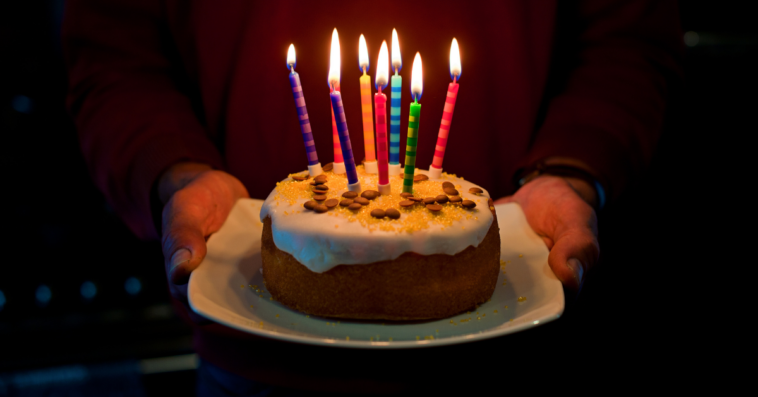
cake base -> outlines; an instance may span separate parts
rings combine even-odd
[[[476,248],[471,246],[456,255],[437,254],[425,256],[414,253],[406,253],[394,260],[383,261],[362,265],[339,265],[323,273],[316,273],[304,266],[291,255],[277,248],[273,239],[271,219],[267,217],[264,221],[262,237],[262,267],[266,288],[276,300],[294,309],[310,314],[327,317],[378,320],[423,320],[445,318],[470,309],[488,300],[494,292],[500,266],[500,238],[496,216],[483,242]]]

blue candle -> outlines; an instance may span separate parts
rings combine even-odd
[[[349,186],[359,183],[358,178],[347,124],[341,95],[339,91],[334,90],[330,95],[335,117],[341,147]]]
[[[398,73],[402,68],[402,61],[400,53],[399,44],[396,30],[393,28],[392,37],[392,67],[395,73],[391,78],[390,123],[389,158],[389,164],[395,165],[399,165],[400,153],[400,134],[402,78]]]

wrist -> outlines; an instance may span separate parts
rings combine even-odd
[[[592,207],[599,210],[599,201],[598,192],[594,184],[590,183],[586,180],[569,176],[553,176],[555,177],[559,177],[565,180],[576,193],[586,202]],[[546,174],[540,177],[547,177],[552,175]]]
[[[597,210],[603,209],[605,202],[605,191],[602,185],[590,171],[588,167],[582,162],[574,159],[554,157],[542,160],[531,166],[523,168],[516,175],[514,179],[515,184],[520,187],[533,180],[543,176],[559,177],[565,180],[580,197],[591,206]]]

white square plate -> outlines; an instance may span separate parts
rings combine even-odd
[[[221,229],[209,238],[206,259],[191,275],[188,296],[191,309],[214,321],[245,332],[281,340],[318,345],[360,348],[407,348],[446,345],[478,340],[509,334],[557,319],[564,311],[564,298],[561,284],[548,266],[548,251],[541,239],[530,228],[518,204],[496,205],[501,239],[501,271],[493,297],[470,313],[462,313],[443,320],[419,322],[378,322],[337,320],[305,315],[274,301],[265,289],[261,272],[260,241],[262,230],[259,214],[263,200],[244,199],[238,201]]]

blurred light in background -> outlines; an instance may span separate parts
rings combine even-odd
[[[687,31],[684,35],[683,39],[685,44],[689,47],[693,47],[699,44],[700,38],[698,33],[693,31]]]
[[[0,290],[0,311],[2,311],[6,302],[6,299],[4,294],[2,290]]]
[[[80,292],[83,298],[87,300],[91,300],[96,296],[97,292],[97,288],[95,284],[93,282],[89,281],[85,281],[81,286],[80,288]]]
[[[52,295],[51,289],[47,285],[41,284],[37,289],[35,294],[37,303],[38,306],[43,307],[47,306],[51,299]]]
[[[33,106],[33,101],[29,97],[22,95],[18,95],[12,98],[11,104],[12,108],[16,111],[20,113],[27,114],[31,114]]]
[[[142,286],[140,280],[135,277],[128,277],[125,282],[124,287],[126,291],[129,295],[136,296],[141,290]]]

